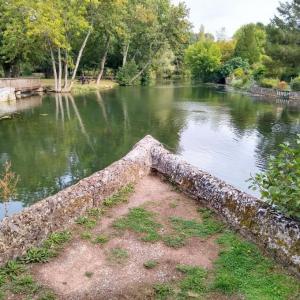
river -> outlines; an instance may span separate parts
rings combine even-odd
[[[149,87],[118,87],[112,90],[69,96],[48,95],[31,97],[9,104],[0,103],[0,116],[9,113],[17,113],[14,118],[0,121],[0,160],[1,166],[7,159],[12,162],[13,169],[20,177],[17,196],[9,205],[9,213],[12,214],[52,194],[105,167],[128,152],[136,142],[148,133],[158,139],[169,149],[181,155],[190,163],[224,180],[242,190],[259,197],[258,193],[249,190],[247,180],[251,174],[264,170],[269,157],[277,153],[279,144],[285,141],[293,141],[300,130],[300,105],[284,102],[253,97],[236,92],[227,92],[224,87],[217,87],[198,84],[167,82]],[[0,205],[0,219],[3,218],[4,210]]]

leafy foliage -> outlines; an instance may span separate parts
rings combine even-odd
[[[272,204],[276,205],[278,209],[289,216],[300,218],[300,135],[298,135],[295,147],[290,146],[288,143],[282,144],[280,153],[275,157],[271,157],[266,172],[257,174],[253,177],[250,180],[254,189],[258,188],[260,190],[262,197]]]
[[[205,81],[209,80],[210,76],[217,70],[221,63],[221,51],[218,45],[211,40],[203,38],[196,43],[192,45],[190,45],[186,51],[185,58],[186,64],[190,67],[193,77]]]
[[[291,81],[291,87],[293,91],[300,91],[300,76],[299,76],[295,78]]]
[[[227,77],[233,73],[233,71],[239,68],[240,68],[246,71],[250,69],[250,66],[247,60],[242,59],[244,58],[238,57],[234,57],[223,64],[219,71],[222,77]]]

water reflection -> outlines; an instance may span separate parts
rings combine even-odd
[[[42,97],[30,98],[16,102],[22,112],[20,118],[0,122],[0,164],[8,159],[12,161],[14,171],[20,175],[19,193],[16,201],[10,205],[10,212],[19,211],[22,205],[28,206],[38,200],[51,194],[108,165],[122,156],[141,138],[147,134],[151,134],[162,142],[171,150],[181,154],[190,162],[246,191],[248,190],[246,180],[250,175],[265,167],[268,157],[278,151],[278,145],[284,141],[291,140],[300,132],[300,107],[291,103],[274,103],[236,93],[226,93],[223,89],[204,86],[176,85],[170,84],[153,87],[145,87],[119,88],[109,91],[74,96],[70,95],[49,95]]]

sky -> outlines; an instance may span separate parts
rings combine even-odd
[[[205,31],[215,35],[222,27],[226,28],[227,37],[231,37],[240,26],[249,23],[263,22],[266,25],[276,12],[276,9],[279,5],[279,0],[172,0],[173,3],[178,4],[178,2],[185,2],[190,11],[190,20],[194,26],[194,31],[198,32],[202,23],[205,27]]]

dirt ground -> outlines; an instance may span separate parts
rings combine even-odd
[[[151,243],[142,241],[137,233],[127,230],[120,234],[111,225],[117,219],[129,213],[129,208],[143,207],[149,211],[155,212],[157,221],[164,226],[159,230],[160,235],[169,230],[170,225],[168,221],[170,217],[179,217],[189,220],[196,219],[201,220],[198,212],[199,204],[195,201],[176,191],[172,187],[155,176],[150,175],[142,179],[135,187],[135,191],[130,197],[128,203],[124,203],[113,208],[101,218],[96,227],[91,230],[92,235],[104,234],[110,237],[109,241],[102,245],[94,244],[90,241],[78,237],[72,240],[62,252],[48,263],[34,266],[32,272],[37,281],[54,291],[60,299],[153,299],[153,284],[170,282],[180,279],[181,274],[175,267],[180,264],[198,266],[207,269],[212,268],[213,261],[218,257],[219,251],[218,245],[215,241],[215,236],[204,238],[193,237],[188,239],[184,247],[177,249],[166,246],[162,241]],[[128,256],[121,264],[109,260],[108,256],[114,248],[119,248],[127,250]],[[145,269],[144,262],[155,259],[158,263],[154,269]]]

